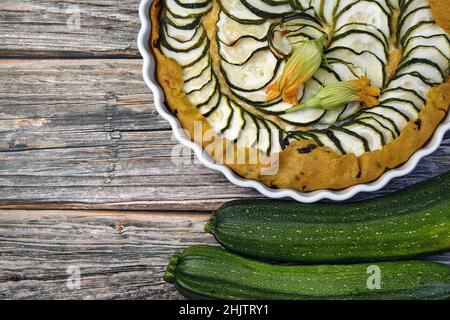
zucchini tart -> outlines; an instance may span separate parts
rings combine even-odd
[[[449,0],[154,0],[151,9],[152,32],[150,46],[155,57],[157,78],[165,94],[166,104],[195,142],[199,142],[209,154],[242,177],[257,180],[272,188],[289,188],[304,192],[322,189],[341,189],[375,180],[386,171],[404,163],[425,144],[446,116],[450,101],[450,83],[448,79],[450,48]]]

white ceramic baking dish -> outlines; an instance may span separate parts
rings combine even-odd
[[[227,167],[214,161],[198,144],[194,143],[187,137],[178,120],[164,105],[165,98],[161,88],[155,78],[155,61],[148,45],[151,32],[151,25],[149,13],[150,7],[152,0],[142,0],[140,7],[140,18],[142,26],[138,38],[138,46],[144,61],[143,68],[143,76],[146,83],[153,93],[156,108],[160,115],[170,123],[174,134],[177,140],[185,146],[191,148],[198,158],[206,167],[222,172],[230,182],[238,186],[253,188],[269,198],[291,198],[297,201],[305,203],[311,203],[326,199],[337,201],[347,200],[361,192],[373,192],[381,189],[389,183],[394,178],[403,176],[411,172],[422,158],[432,153],[437,150],[441,143],[445,133],[450,129],[450,114],[448,114],[445,120],[437,129],[432,138],[423,148],[418,151],[404,164],[383,174],[380,178],[375,181],[370,183],[357,185],[341,190],[336,191],[330,190],[322,190],[311,192],[302,193],[291,189],[271,189],[260,182],[243,178],[237,175]]]

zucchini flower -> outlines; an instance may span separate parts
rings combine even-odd
[[[287,110],[286,113],[290,113],[309,108],[316,108],[330,110],[341,107],[350,102],[361,102],[365,104],[365,106],[369,108],[378,105],[378,100],[377,98],[380,94],[380,89],[374,87],[370,87],[370,80],[362,76],[360,79],[347,81],[342,81],[331,84],[321,88],[318,92],[303,103]]]
[[[284,101],[294,105],[298,104],[297,92],[301,85],[313,76],[313,75],[319,68],[323,59],[324,43],[328,36],[324,35],[320,39],[314,40],[305,39],[293,44],[292,54],[287,61],[282,74],[278,80],[271,84],[266,88],[267,98],[266,100],[269,101],[281,96]]]

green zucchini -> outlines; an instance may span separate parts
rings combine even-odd
[[[194,299],[259,299],[282,300],[305,299],[442,299],[450,298],[450,267],[435,262],[423,261],[382,262],[373,265],[367,264],[339,265],[316,265],[310,266],[302,265],[275,265],[248,259],[228,252],[220,248],[208,246],[194,246],[174,255],[171,259],[164,278],[167,281],[176,285],[178,291],[186,297]]]
[[[367,201],[343,204],[335,203],[301,204],[292,202],[263,200],[229,202],[213,214],[205,230],[214,235],[218,242],[231,251],[258,258],[277,260],[314,263],[329,262],[355,262],[409,258],[450,249],[450,171],[440,176],[389,195]]]

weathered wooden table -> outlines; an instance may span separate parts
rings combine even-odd
[[[136,39],[140,25],[138,14],[139,0],[20,0],[0,2],[0,298],[79,298],[156,299],[181,297],[161,279],[170,254],[187,246],[200,243],[214,243],[213,238],[201,231],[209,213],[230,199],[260,196],[254,191],[233,186],[220,174],[204,168],[189,153],[173,156],[176,144],[167,123],[156,114],[150,92],[142,81],[140,56],[137,49]],[[393,182],[379,194],[392,191],[446,171],[450,169],[450,134],[447,134],[443,145],[435,154],[424,159],[414,173]],[[81,274],[80,286],[67,278],[75,275],[78,269]],[[450,253],[435,257],[441,261],[450,261]],[[374,195],[361,195],[357,198],[370,197]]]

